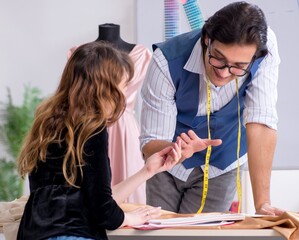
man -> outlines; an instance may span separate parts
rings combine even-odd
[[[278,215],[284,211],[271,206],[270,197],[270,179],[273,157],[276,144],[277,115],[276,108],[279,58],[275,34],[267,25],[264,14],[258,6],[244,2],[234,2],[221,9],[208,19],[202,29],[179,35],[166,42],[154,45],[155,50],[142,89],[143,105],[141,121],[141,147],[145,160],[151,154],[182,138],[182,154],[184,162],[176,166],[168,172],[158,174],[147,182],[147,203],[154,206],[160,206],[164,209],[181,213],[195,213],[201,208],[202,212],[216,211],[227,211],[230,207],[237,190],[241,197],[240,187],[236,187],[237,180],[240,176],[239,170],[248,161],[256,212],[262,214]],[[218,138],[222,140],[222,144],[200,152],[197,146],[207,139]]]

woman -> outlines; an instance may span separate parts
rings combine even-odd
[[[111,190],[111,173],[108,155],[108,142],[107,127],[113,124],[121,115],[125,107],[125,99],[122,92],[133,75],[132,64],[127,55],[102,42],[93,42],[80,46],[72,55],[65,67],[56,93],[38,107],[33,125],[25,141],[18,160],[19,173],[23,177],[29,173],[30,190],[31,192],[20,225],[17,239],[107,239],[105,229],[112,230],[122,226],[141,224],[152,218],[160,217],[160,208],[146,207],[141,207],[131,212],[124,212],[118,205],[135,189],[142,183],[157,173],[171,168],[177,163],[181,156],[181,145],[180,141],[172,147],[168,147],[152,155],[147,161],[144,167],[134,175],[115,186]]]

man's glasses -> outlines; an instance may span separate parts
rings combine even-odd
[[[247,68],[245,69],[235,66],[229,65],[224,61],[214,56],[210,53],[211,43],[210,45],[211,40],[209,38],[208,47],[208,54],[209,60],[208,60],[210,65],[215,68],[220,69],[228,68],[230,74],[241,77],[249,73],[249,71],[252,65],[255,58],[255,56],[253,56],[253,57]]]

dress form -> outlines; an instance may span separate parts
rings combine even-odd
[[[144,166],[144,161],[139,147],[139,137],[140,133],[139,129],[139,125],[136,119],[135,112],[135,105],[140,87],[144,79],[148,64],[149,64],[151,56],[151,52],[143,46],[139,44],[131,44],[121,39],[120,34],[120,26],[112,23],[106,23],[98,26],[99,35],[96,41],[104,41],[112,44],[114,47],[127,53],[131,59],[134,65],[134,76],[128,83],[124,94],[126,98],[126,108],[122,115],[112,126],[108,127],[108,153],[110,160],[112,178],[111,184],[114,186],[126,179],[132,175]],[[146,204],[145,183],[144,183],[129,196],[126,202],[133,203]]]
[[[116,24],[109,23],[105,23],[98,26],[99,31],[99,35],[96,41],[105,41],[113,44],[115,47],[128,53],[135,47],[135,44],[128,43],[121,39],[120,34],[120,26]]]

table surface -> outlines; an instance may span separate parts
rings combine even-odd
[[[248,240],[252,239],[263,240],[285,240],[279,233],[274,230],[270,229],[255,229],[245,230],[228,229],[224,230],[214,229],[170,229],[148,230],[122,229],[118,229],[113,231],[107,231],[107,233],[109,240],[160,240],[198,240],[221,240]],[[5,240],[4,235],[0,232],[0,240]]]
[[[286,239],[273,229],[178,229],[174,228],[172,229],[146,230],[139,230],[124,228],[111,231],[107,231],[108,237],[111,240],[116,240],[120,239],[124,240],[129,239],[144,239],[148,240],[153,239],[158,240],[156,239],[171,240],[178,239],[189,240],[198,239],[203,240],[210,239],[208,240],[215,239],[223,240],[230,239],[247,240],[247,239],[270,240],[281,240]]]

